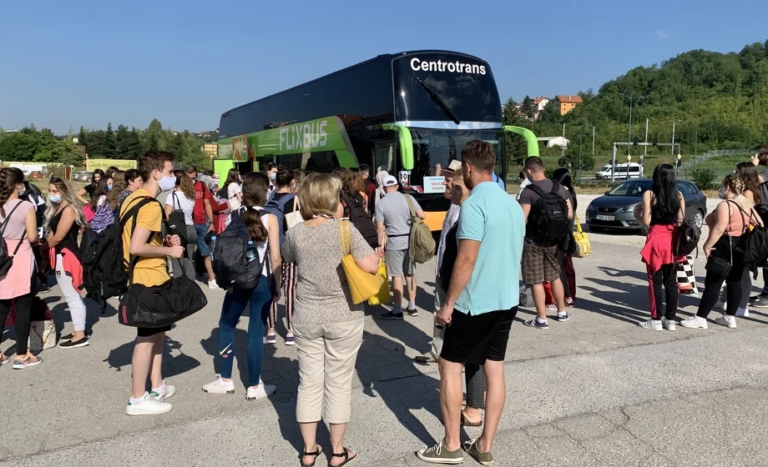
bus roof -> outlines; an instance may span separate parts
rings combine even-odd
[[[221,119],[233,111],[293,90],[350,70],[379,60],[386,60],[390,61],[401,56],[419,53],[442,53],[462,56],[485,62],[485,60],[472,55],[459,52],[435,49],[425,49],[421,50],[417,50],[401,52],[393,54],[382,54],[370,59],[333,72],[299,84],[276,93],[268,95],[242,105],[230,109],[221,114]]]

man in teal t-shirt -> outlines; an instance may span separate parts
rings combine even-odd
[[[436,317],[436,323],[447,326],[440,358],[441,388],[440,400],[444,416],[445,438],[439,445],[417,451],[418,458],[431,463],[454,463],[463,457],[460,441],[460,423],[462,399],[461,374],[464,364],[482,365],[487,380],[486,413],[483,433],[478,439],[466,443],[465,448],[470,455],[482,463],[492,462],[491,447],[502,412],[505,393],[503,364],[512,321],[516,315],[519,302],[518,285],[524,238],[525,220],[521,206],[494,182],[495,152],[491,144],[476,140],[467,144],[462,151],[462,165],[464,182],[471,191],[469,198],[463,203],[458,222],[458,252],[445,300]]]

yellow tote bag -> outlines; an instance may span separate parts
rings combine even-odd
[[[588,237],[586,233],[582,229],[581,224],[578,218],[579,217],[575,217],[576,232],[574,232],[573,237],[576,244],[576,250],[573,255],[578,258],[583,258],[587,256],[591,255],[592,251],[590,242]]]
[[[354,304],[360,304],[374,296],[380,291],[384,279],[379,274],[369,274],[358,267],[350,250],[351,236],[349,221],[344,220],[339,222],[343,256],[341,260],[342,265],[349,287],[352,300]]]
[[[389,289],[388,276],[387,269],[386,265],[383,260],[380,260],[379,268],[377,274],[379,276],[383,278],[383,282],[380,289],[377,294],[371,297],[368,301],[369,305],[375,306],[383,303],[387,303],[391,300]]]

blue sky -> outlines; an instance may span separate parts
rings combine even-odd
[[[454,50],[476,55],[491,63],[502,98],[575,93],[594,88],[636,66],[657,63],[691,49],[738,51],[746,44],[768,39],[765,26],[768,4],[765,0],[712,1],[648,0],[639,3],[608,0],[467,1],[447,0],[329,1],[323,2],[296,0],[288,2],[171,0],[85,1],[5,1],[0,9],[0,127],[14,130],[30,123],[62,133],[81,125],[104,129],[109,121],[144,128],[156,117],[167,127],[199,131],[216,128],[223,111],[383,53],[428,48]]]

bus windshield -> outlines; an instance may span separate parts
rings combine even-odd
[[[496,130],[442,130],[411,128],[410,130],[413,142],[414,166],[410,179],[410,186],[424,186],[423,180],[425,176],[441,176],[440,169],[445,170],[452,161],[461,159],[461,152],[465,145],[471,141],[478,139],[490,143],[496,151],[497,176],[503,177],[504,173],[502,162],[503,140],[501,132]]]

